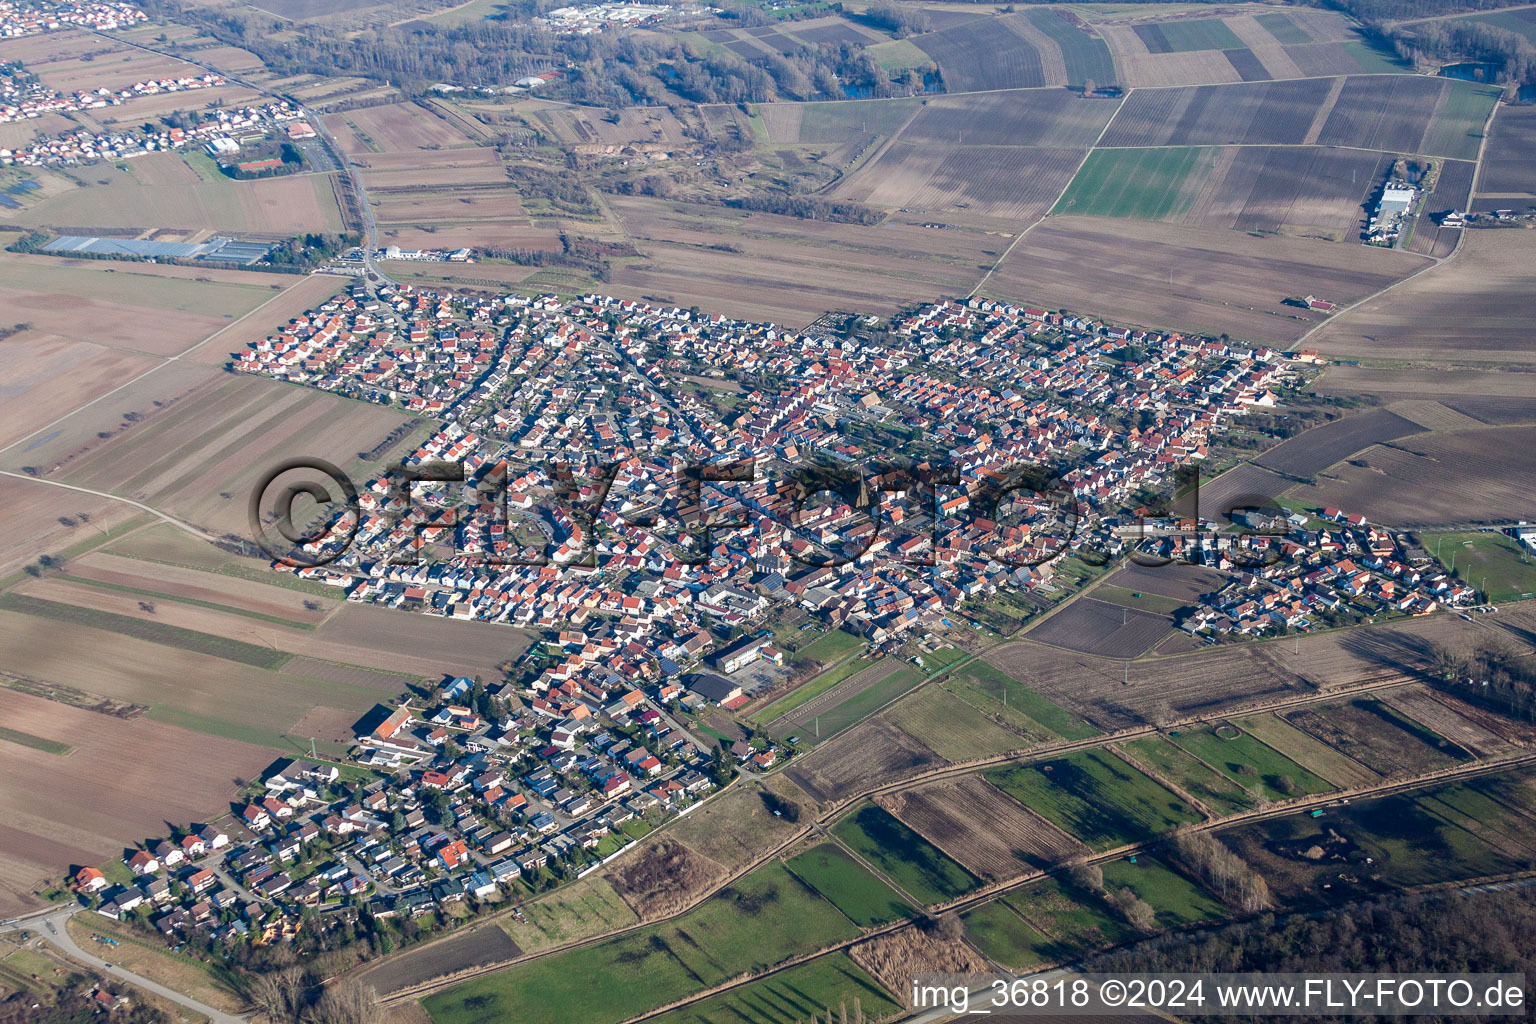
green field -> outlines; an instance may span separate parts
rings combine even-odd
[[[876,1020],[894,1013],[901,1008],[876,982],[843,952],[818,959],[653,1019],[655,1024],[790,1024],[847,1008],[851,1020],[856,999],[865,1020]]]
[[[866,803],[856,812],[838,822],[832,829],[833,834],[857,855],[880,871],[909,895],[926,906],[947,901],[979,887],[980,881],[934,846],[879,807]]]
[[[1126,886],[1156,911],[1158,925],[1168,929],[1220,919],[1227,913],[1216,899],[1196,884],[1156,859],[1141,854],[1134,864],[1125,859],[1103,865],[1105,886],[1112,893]]]
[[[74,749],[69,745],[53,740],[33,735],[22,731],[0,726],[0,741],[8,742],[47,753],[61,756],[69,753]]]
[[[1271,799],[1281,799],[1291,796],[1326,792],[1333,788],[1326,780],[1231,724],[1225,723],[1217,727],[1206,726],[1180,731],[1172,737],[1173,742],[1244,788],[1261,787],[1263,793]],[[1283,780],[1289,778],[1293,786],[1288,788]]]
[[[1062,50],[1069,85],[1080,86],[1090,79],[1100,86],[1117,83],[1119,79],[1109,48],[1102,38],[1091,36],[1076,27],[1052,10],[1031,9],[1027,16],[1031,24],[1058,44]]]
[[[1138,760],[1206,805],[1215,815],[1224,816],[1251,808],[1254,802],[1251,796],[1241,787],[1163,737],[1148,737],[1126,743],[1125,748]]]
[[[1499,86],[1452,81],[1442,106],[1432,119],[1421,146],[1423,152],[1471,160],[1477,159],[1488,117],[1498,102],[1502,91]]]
[[[1016,727],[1045,738],[1057,737],[1069,740],[1087,739],[1100,734],[1091,725],[1043,696],[1031,690],[985,661],[975,660],[957,670],[941,684],[985,714],[999,715]]]
[[[1050,941],[1003,902],[994,900],[962,916],[969,939],[987,956],[1010,968],[1025,969],[1041,962],[1040,950],[1048,945]]]
[[[922,683],[926,677],[914,667],[904,667],[855,695],[818,713],[815,725],[809,724],[796,727],[802,738],[819,742],[824,741],[867,717],[877,709],[889,703]],[[775,728],[784,733],[790,731],[781,725]]]
[[[835,844],[826,841],[786,862],[791,871],[832,903],[855,923],[862,927],[869,927],[913,916],[916,910],[888,885],[876,877]]]
[[[1297,26],[1288,16],[1281,13],[1255,15],[1255,20],[1282,44],[1291,45],[1307,44],[1313,41],[1311,37]]]
[[[1184,823],[1200,820],[1200,816],[1160,784],[1112,754],[1098,750],[1084,750],[1045,762],[994,769],[985,773],[987,780],[1090,846],[1101,850],[1152,838]]]
[[[942,686],[929,685],[904,698],[882,715],[951,762],[1020,750],[1032,744],[1032,738],[1006,729],[992,721],[975,708]]]
[[[1267,713],[1233,720],[1238,726],[1262,741],[1317,773],[1339,788],[1347,788],[1358,785],[1367,785],[1379,779],[1379,775],[1308,733],[1304,732],[1272,713]]]
[[[525,922],[503,917],[500,922],[503,928],[523,950],[533,952],[590,935],[636,923],[638,918],[601,874],[594,873],[523,906]]]
[[[1053,877],[1029,886],[1004,898],[1005,902],[1036,928],[1045,933],[1048,941],[1037,950],[1042,958],[1054,961],[1068,960],[1086,950],[1117,944],[1132,937],[1136,934],[1109,906],[1101,894],[1086,892]]]
[[[1500,532],[1475,532],[1427,533],[1421,535],[1421,541],[1428,552],[1437,554],[1440,560],[1448,569],[1454,562],[1456,578],[1484,591],[1491,602],[1500,603],[1536,594],[1536,560],[1511,538]]]
[[[866,641],[859,636],[840,630],[835,630],[822,636],[795,654],[794,661],[815,660],[824,665],[831,665],[864,646]]]
[[[1185,52],[1218,49],[1222,50],[1243,48],[1244,44],[1221,19],[1211,18],[1182,21],[1175,21],[1156,23],[1155,27],[1167,41],[1172,52]]]
[[[1185,185],[1199,179],[1217,150],[1205,147],[1164,147],[1136,149],[1097,149],[1092,152],[1053,209],[1053,213],[1151,220],[1175,219],[1187,212],[1198,190]]]
[[[700,907],[675,920],[486,975],[425,999],[422,1004],[437,1024],[493,1024],[511,1019],[523,1024],[614,1024],[748,972],[761,971],[786,959],[858,935],[857,927],[775,861],[722,890]]]
[[[932,58],[909,40],[891,40],[865,47],[865,51],[889,74],[894,75],[909,69],[928,69],[935,66]]]
[[[821,674],[769,707],[751,716],[751,721],[764,723],[776,721],[784,715],[826,692],[858,672],[873,665],[875,661],[861,656],[849,660]]]
[[[291,657],[287,652],[158,622],[151,622],[121,614],[85,608],[14,593],[0,594],[0,609],[99,629],[167,646],[175,647],[265,669],[278,669]]]

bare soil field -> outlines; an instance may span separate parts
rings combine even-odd
[[[124,841],[164,834],[166,821],[198,821],[226,813],[236,777],[250,778],[273,760],[271,750],[247,743],[205,736],[144,718],[123,720],[0,688],[0,707],[7,725],[35,735],[65,737],[75,751],[67,757],[47,756],[13,744],[0,744],[0,775],[8,781],[0,793],[0,871],[7,889],[0,892],[0,913],[8,914],[32,903],[26,894],[47,878],[58,878],[73,866],[96,865],[120,854]],[[163,785],[166,778],[176,778],[176,786]]]
[[[316,625],[340,605],[339,600],[314,597],[289,589],[224,575],[215,576],[203,571],[99,551],[68,561],[67,572],[69,576],[130,588],[149,590],[183,600],[215,604],[237,610],[289,620],[297,625]]]
[[[1478,626],[1445,614],[1403,623],[1306,636],[1293,640],[1226,645],[1131,663],[1128,686],[1121,682],[1127,673],[1125,662],[1067,651],[1026,640],[1006,644],[984,655],[986,662],[1106,731],[1137,724],[1217,714],[1236,706],[1339,686],[1397,679],[1410,682],[1430,665],[1425,637],[1452,643],[1477,634]]]
[[[281,459],[313,455],[343,467],[356,466],[358,453],[369,451],[405,420],[403,413],[341,399],[247,375],[230,376],[208,369],[201,385],[173,400],[156,398],[162,405],[141,406],[120,394],[114,406],[117,417],[125,409],[138,412],[139,419],[104,442],[85,432],[90,418],[71,418],[67,432],[31,455],[47,474],[87,488],[133,497],[216,533],[249,533],[247,498],[261,474]],[[166,383],[158,370],[135,394],[154,394],[148,386]],[[378,466],[357,467],[365,474],[381,472]]]
[[[1134,658],[1145,652],[1173,628],[1172,617],[1141,610],[1122,607],[1086,597],[1077,600],[1026,633],[1030,640],[1082,653],[1117,658]]]
[[[488,147],[437,151],[366,154],[356,158],[365,187],[371,189],[468,184],[493,184],[506,182],[506,175],[495,150]]]
[[[57,554],[75,544],[102,537],[100,531],[108,531],[142,513],[123,503],[53,487],[41,482],[0,475],[0,507],[4,507],[7,527],[0,539],[0,577],[7,576],[44,554]],[[88,524],[79,519],[82,513],[90,518]]]
[[[1504,522],[1530,517],[1530,482],[1536,472],[1536,427],[1514,426],[1412,437],[1371,449],[1318,476],[1314,484],[1297,486],[1289,495],[1308,505],[1348,508],[1378,523],[1406,527]]]
[[[1375,700],[1359,699],[1339,704],[1294,710],[1281,717],[1385,776],[1421,774],[1468,759],[1471,755],[1451,741],[1421,727],[1419,736],[1411,731],[1412,721],[1383,714],[1384,706]]]
[[[652,920],[674,914],[708,892],[727,875],[725,868],[678,842],[665,838],[658,842],[644,844],[619,860],[606,876],[614,889],[642,920]]]
[[[985,292],[1019,301],[1049,301],[1053,305],[1128,323],[1221,333],[1260,343],[1285,344],[1295,340],[1321,319],[1319,314],[1283,304],[1288,297],[1315,293],[1345,303],[1365,297],[1424,265],[1423,258],[1402,252],[1338,245],[1309,239],[1257,238],[1244,234],[1154,223],[1059,216],[1042,223],[1013,250],[987,282]]]
[[[1370,395],[1386,402],[1438,400],[1463,414],[1488,424],[1506,424],[1536,417],[1536,378],[1531,377],[1529,368],[1517,368],[1496,372],[1484,367],[1457,366],[1425,367],[1400,367],[1338,365],[1330,367],[1315,386],[1319,393],[1333,395]]]
[[[1331,82],[1319,79],[1301,79],[1290,81],[1164,89],[1136,89],[1122,105],[1120,111],[1105,133],[1101,144],[1109,147],[1179,145],[1297,145],[1303,143],[1321,104],[1330,96]]]
[[[1337,318],[1308,341],[1319,351],[1345,358],[1415,360],[1436,363],[1490,363],[1501,366],[1536,363],[1536,351],[1524,340],[1531,289],[1536,283],[1536,231],[1473,230],[1468,232],[1459,256]]]
[[[399,955],[386,958],[362,974],[363,983],[374,988],[383,996],[454,972],[485,965],[505,962],[522,955],[523,951],[497,923],[489,922],[474,926],[428,946],[408,950]]]
[[[19,440],[35,430],[53,410],[67,410],[89,402],[155,365],[159,360],[147,354],[116,350],[32,330],[24,331],[0,341],[0,421],[0,446]],[[0,303],[15,294],[8,289],[0,288]],[[42,297],[26,296],[27,304]],[[20,315],[23,306],[10,307]]]
[[[1093,144],[1120,104],[1113,100],[1083,100],[1079,94],[1066,89],[1049,89],[1011,94],[982,94],[936,97],[928,100],[899,134],[898,140],[912,145],[1029,146],[1086,148]]]
[[[96,166],[86,187],[70,189],[10,214],[12,222],[26,226],[79,227],[122,229],[170,228],[286,236],[315,231],[340,231],[341,219],[327,174],[301,174],[239,182],[219,175],[193,184],[151,184],[165,175],[153,168],[156,161],[182,159],[171,154],[150,154],[121,169]],[[134,169],[144,165],[146,181],[139,180]]]
[[[1504,106],[1497,109],[1486,148],[1477,194],[1495,196],[1536,196],[1536,106]]]
[[[1086,155],[1083,149],[917,145],[897,142],[883,150],[876,160],[862,167],[839,187],[837,196],[876,206],[940,214],[958,210],[1018,223],[1031,223],[1045,213],[1059,196]]]
[[[1378,409],[1354,415],[1349,415],[1303,432],[1266,451],[1255,460],[1256,465],[1294,478],[1308,478],[1362,449],[1392,440],[1422,432],[1418,425],[1385,409]]]
[[[524,217],[502,222],[480,221],[433,225],[398,224],[380,228],[380,235],[387,243],[398,244],[405,248],[509,247],[521,249],[561,251],[559,229],[548,222],[536,224]],[[409,268],[402,264],[393,265],[392,271],[423,275],[448,274],[501,279],[514,283],[523,278],[515,275],[521,271],[535,272],[537,268],[479,263],[471,266],[422,264]]]
[[[1136,592],[1147,593],[1188,602],[1221,587],[1226,578],[1215,570],[1199,566],[1172,564],[1160,567],[1143,566],[1132,563],[1117,571],[1105,580],[1105,584]]]
[[[705,804],[669,826],[665,835],[683,844],[701,856],[735,873],[762,857],[768,847],[796,833],[801,827],[773,814],[757,786],[739,786]],[[804,805],[808,795],[793,787],[792,781],[775,777],[769,785],[771,789]]]
[[[285,276],[255,273],[231,279],[213,274],[199,274],[191,267],[182,275],[163,274],[108,262],[5,255],[0,260],[0,301],[15,317],[32,325],[33,331],[91,345],[157,356],[175,355],[278,294],[272,286],[287,288],[300,279]]]
[[[1434,220],[1452,210],[1467,212],[1471,204],[1470,197],[1477,165],[1473,160],[1447,160],[1443,164],[1436,186],[1424,199],[1422,208],[1424,215],[1420,217],[1408,246],[1410,250],[1438,258],[1449,256],[1463,236],[1465,229],[1438,226]]]
[[[399,673],[302,657],[293,657],[279,669],[283,673],[376,690],[384,694],[395,695],[403,693],[407,687],[426,678],[430,682],[435,682],[440,673],[434,673],[432,677],[411,676]]]
[[[1346,242],[1356,242],[1365,219],[1365,204],[1393,161],[1389,155],[1315,147],[1254,147],[1227,149],[1219,155],[1218,166],[1183,219],[1185,223],[1208,227],[1268,232]]]
[[[1023,35],[1008,30],[1002,18],[969,21],[930,33],[912,37],[911,41],[936,62],[948,92],[971,92],[987,90],[1036,88],[1065,82],[1047,82],[1043,73],[1041,55]]]
[[[1198,494],[1191,490],[1173,502],[1171,508],[1181,516],[1200,516],[1213,519],[1225,516],[1236,509],[1255,508],[1274,503],[1292,485],[1292,481],[1250,463],[1242,463],[1212,480],[1201,479]]]
[[[1324,145],[1341,145],[1404,153],[1425,152],[1424,146],[1431,119],[1444,94],[1453,88],[1449,80],[1420,76],[1356,76],[1347,80],[1319,135],[1318,142]],[[1468,156],[1459,146],[1454,152],[1431,150],[1441,156]]]
[[[944,762],[936,753],[878,715],[846,731],[797,761],[784,774],[819,802],[839,802],[875,786],[895,782],[928,768],[940,766]]]
[[[818,222],[647,199],[614,197],[608,200],[647,259],[614,266],[613,277],[615,292],[716,309],[729,315],[794,325],[808,324],[830,309],[880,313],[902,308],[917,294],[965,294],[981,276],[981,266],[1000,255],[1008,241],[974,232],[940,231],[894,220],[874,227]],[[739,252],[720,251],[721,244],[736,248]]]
[[[459,191],[432,188],[420,190],[397,191],[391,190],[372,197],[376,218],[381,225],[400,224],[436,225],[441,223],[515,220],[524,218],[524,208],[509,188],[496,190],[470,189]]]
[[[1478,723],[1463,716],[1449,706],[1439,701],[1435,692],[1416,686],[1387,691],[1381,699],[1414,720],[1479,756],[1494,756],[1510,752],[1514,747],[1502,737],[1486,729]]]
[[[468,145],[472,140],[446,119],[415,103],[401,103],[347,111],[341,118],[349,123],[359,138],[380,152],[392,152],[434,149]]]
[[[969,775],[897,792],[876,800],[880,805],[977,876],[992,880],[1007,879],[1028,870],[1057,864],[1087,847],[980,777]]]

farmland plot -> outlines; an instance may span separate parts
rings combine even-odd
[[[786,866],[799,878],[829,901],[860,927],[871,927],[911,917],[916,911],[885,882],[877,878],[834,843],[824,842],[786,861]]]
[[[900,133],[899,141],[913,145],[1030,146],[1087,148],[1093,144],[1119,105],[1117,100],[1086,100],[1064,88],[1047,90],[937,97],[928,100]]]
[[[1434,220],[1452,210],[1467,212],[1471,205],[1471,194],[1477,165],[1474,161],[1446,160],[1443,165],[1435,188],[1425,197],[1422,208],[1423,212],[1417,223],[1408,247],[1413,251],[1440,258],[1450,255],[1462,238],[1464,229],[1437,225]]]
[[[1121,82],[1109,48],[1101,37],[1091,33],[1083,23],[1058,11],[1038,8],[1032,8],[1023,15],[1031,26],[1050,39],[1061,50],[1067,85],[1082,86],[1089,80],[1101,85]]]
[[[978,215],[1012,221],[1033,221],[1040,217],[1066,186],[1083,157],[1083,150],[1044,148],[982,147],[948,147],[932,150],[943,157],[925,176],[911,164],[928,162],[922,150],[894,144],[868,170],[868,180],[879,181],[884,174],[887,181],[917,183],[898,207],[937,212],[959,209]],[[844,194],[855,196],[864,172],[851,179]],[[875,202],[884,197],[877,193],[870,201]]]
[[[1085,597],[1050,617],[1026,634],[1030,640],[1088,654],[1121,658],[1133,658],[1143,653],[1173,628],[1171,616],[1122,607]]]
[[[1346,241],[1357,239],[1365,220],[1365,203],[1391,163],[1390,155],[1319,147],[1244,147],[1222,150],[1206,184],[1183,220],[1195,225]]]
[[[959,864],[880,807],[866,803],[853,814],[840,820],[830,832],[859,857],[876,868],[909,895],[924,905],[932,905],[953,899],[980,886],[980,881]]]
[[[1039,963],[1042,957],[1038,951],[1049,945],[1049,940],[1003,901],[992,901],[962,915],[968,940],[990,958],[1007,967],[1015,969],[1023,969]]]
[[[1363,698],[1325,707],[1311,707],[1286,713],[1283,717],[1385,776],[1421,774],[1468,760],[1472,755],[1456,744],[1376,700]]]
[[[1238,785],[1164,737],[1149,737],[1125,743],[1125,750],[1136,760],[1203,804],[1219,817],[1251,808],[1255,800]]]
[[[906,697],[884,713],[885,717],[951,762],[962,762],[976,758],[1019,750],[1032,744],[1033,740],[998,725],[941,686],[929,685]]]
[[[1463,159],[1476,159],[1481,141],[1483,123],[1497,99],[1497,90],[1469,83],[1407,75],[1357,77],[1348,79],[1319,136],[1319,144],[1351,146],[1401,153],[1425,153]]]
[[[1214,151],[1204,149],[1167,147],[1138,149],[1094,149],[1054,208],[1053,213],[1068,213],[1084,216],[1125,217],[1150,220],[1168,219],[1176,220],[1188,210],[1195,200],[1197,186],[1211,166]]]
[[[1536,106],[1501,106],[1493,121],[1478,188],[1478,195],[1536,197]]]
[[[1323,316],[1284,304],[1287,297],[1317,293],[1345,304],[1373,293],[1424,265],[1424,257],[1402,252],[1341,245],[1309,239],[1255,238],[1233,232],[1131,221],[1108,221],[1057,215],[1039,226],[1017,245],[987,282],[986,293],[1015,300],[1051,295],[1053,304],[1127,323],[1229,334],[1259,343],[1284,344],[1297,339]]]
[[[939,755],[883,718],[877,717],[855,726],[794,763],[786,772],[787,776],[819,802],[836,802],[845,800],[876,785],[889,784],[943,762]]]
[[[1244,788],[1261,792],[1271,800],[1329,791],[1328,782],[1230,723],[1178,730],[1172,741]]]
[[[898,132],[921,107],[921,100],[914,98],[893,98],[889,99],[802,103],[779,102],[755,105],[754,111],[762,118],[770,140],[773,144],[800,145],[842,143],[855,134],[892,135]]]
[[[1056,961],[1068,960],[1083,952],[1116,944],[1134,936],[1133,930],[1110,911],[1105,901],[1096,894],[1084,891],[1062,880],[1051,878],[1030,885],[1004,898],[1004,902],[1052,940],[1037,951],[1046,959]]]
[[[418,103],[400,103],[352,110],[338,116],[350,124],[359,139],[369,148],[379,152],[393,152],[435,149],[468,145],[472,140],[447,120]]]
[[[1010,878],[1030,868],[1050,867],[1085,849],[1080,843],[977,775],[969,775],[898,792],[877,802],[977,876],[990,880]]]
[[[985,779],[1097,851],[1149,839],[1186,822],[1198,821],[1202,817],[1177,796],[1122,759],[1104,750],[1083,750],[1044,762],[993,769],[984,773]]]
[[[1295,145],[1304,142],[1320,104],[1330,93],[1331,85],[1327,80],[1305,79],[1289,81],[1226,85],[1212,85],[1170,89],[1138,89],[1128,97],[1100,143],[1105,146],[1128,146],[1256,144]]]
[[[1536,232],[1469,230],[1460,255],[1410,282],[1337,318],[1311,340],[1319,351],[1352,359],[1387,359],[1445,363],[1485,362],[1500,366],[1536,362],[1536,353],[1522,335],[1529,325],[1529,296],[1536,283]],[[1459,392],[1452,374],[1444,387]],[[1489,386],[1480,384],[1477,391],[1487,391]]]
[[[1142,41],[1149,52],[1158,54],[1202,50],[1224,50],[1240,48],[1241,42],[1219,17],[1202,19],[1182,20],[1134,25],[1133,30]]]
[[[1536,427],[1511,426],[1482,430],[1420,435],[1373,448],[1319,476],[1313,484],[1298,486],[1290,496],[1310,506],[1348,507],[1375,522],[1410,528],[1506,522],[1530,515],[1529,482],[1536,471]]]
[[[1255,462],[1260,466],[1291,477],[1304,478],[1312,476],[1354,453],[1370,446],[1421,432],[1418,425],[1383,408],[1355,415],[1349,415],[1303,432],[1264,452]]]
[[[1384,701],[1407,716],[1479,756],[1491,756],[1505,753],[1514,748],[1510,743],[1439,700],[1436,694],[1422,687],[1406,687],[1386,692],[1383,696]]]
[[[1000,19],[988,19],[967,22],[934,32],[911,37],[911,41],[931,57],[938,66],[947,92],[968,92],[1003,89],[1035,88],[1047,86],[1039,52],[1019,34],[1009,31],[999,23]]]
[[[1300,730],[1272,712],[1233,720],[1241,729],[1340,788],[1369,785],[1380,780],[1381,776],[1335,748]]]

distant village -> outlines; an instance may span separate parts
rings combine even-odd
[[[104,31],[134,26],[147,20],[146,12],[133,4],[112,2],[72,2],[68,0],[41,2],[34,0],[0,0],[0,38],[14,38],[71,28],[81,27]]]

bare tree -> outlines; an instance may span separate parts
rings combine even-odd
[[[326,987],[320,997],[303,1015],[303,1024],[378,1024],[383,1018],[375,990],[353,981],[344,981]]]

